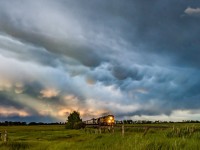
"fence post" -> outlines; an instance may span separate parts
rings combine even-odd
[[[99,132],[101,135],[101,125],[99,128]]]
[[[112,133],[114,133],[114,126],[112,126]]]
[[[7,142],[7,131],[5,129],[4,136],[4,142]]]
[[[98,134],[98,129],[95,129],[95,134]]]
[[[122,135],[124,138],[124,123],[122,126]]]
[[[108,131],[111,132],[111,126],[108,126]]]

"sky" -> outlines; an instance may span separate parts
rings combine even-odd
[[[200,28],[200,2],[196,0],[128,0],[124,1],[119,0],[18,0],[0,0],[0,121],[53,122],[59,121],[64,122],[71,111],[79,111],[83,120],[108,114],[113,114],[117,119],[178,121],[187,120],[200,120]]]

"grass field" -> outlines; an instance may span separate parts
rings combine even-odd
[[[66,130],[63,125],[59,125],[51,126],[53,125],[35,126],[12,126],[0,127],[0,132],[2,132],[6,129],[8,133],[8,142],[6,143],[0,140],[0,150],[24,150],[28,149],[33,150],[84,150],[157,150],[161,149],[182,150],[196,150],[200,149],[200,124],[194,124],[190,123],[186,124],[181,123],[177,124],[161,124],[139,125],[134,125],[135,127],[125,127],[125,133],[123,138],[120,127],[115,127],[115,132],[111,133],[107,132],[99,134],[96,129],[78,130]]]

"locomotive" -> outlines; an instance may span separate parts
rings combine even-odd
[[[88,125],[97,125],[104,126],[102,125],[106,126],[110,126],[114,125],[115,121],[114,115],[106,115],[108,116],[104,116],[97,118],[92,118],[94,119],[84,121],[85,124]]]

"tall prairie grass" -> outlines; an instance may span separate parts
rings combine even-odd
[[[8,140],[6,143],[0,140],[0,150],[68,150],[66,149],[75,150],[191,150],[189,149],[196,150],[200,149],[200,124],[166,124],[162,125],[147,125],[144,127],[137,125],[137,127],[129,127],[125,126],[125,132],[124,136],[122,136],[120,127],[116,127],[114,133],[110,133],[107,131],[100,133],[102,134],[97,133],[97,129],[77,130],[66,130],[64,126],[60,125],[31,126],[16,126],[0,127],[0,132],[6,129],[8,133]],[[161,128],[164,126],[169,128]]]

